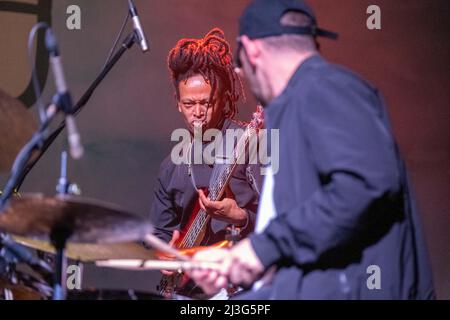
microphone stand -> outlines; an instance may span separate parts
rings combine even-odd
[[[24,180],[27,175],[58,136],[65,127],[65,121],[62,121],[56,129],[50,134],[48,134],[48,128],[57,113],[62,108],[59,104],[60,97],[56,96],[55,104],[48,108],[50,111],[46,120],[30,140],[22,149],[17,156],[12,168],[11,173],[0,199],[0,215],[13,193],[18,191]],[[95,90],[125,52],[133,46],[133,44],[139,41],[137,34],[133,31],[124,40],[120,49],[111,58],[91,85],[77,103],[74,108],[74,115],[77,115],[87,103]],[[57,251],[57,265],[55,279],[55,290],[53,298],[56,300],[65,299],[65,291],[63,287],[64,272],[63,268],[65,260],[64,253],[65,245],[67,240],[70,235],[62,230],[54,230],[50,236],[53,244]]]
[[[23,150],[27,149],[27,156],[20,160],[20,169],[13,173],[8,181],[1,199],[0,200],[0,212],[14,191],[18,191],[23,183],[27,175],[59,135],[66,125],[65,121],[62,121],[54,131],[46,137],[40,134],[36,138],[34,135],[29,143],[25,146]],[[135,31],[133,31],[124,40],[120,48],[111,58],[99,74],[74,107],[74,115],[77,115],[87,103],[95,90],[102,81],[126,51],[139,41],[139,39]],[[47,129],[49,121],[47,121],[47,124],[43,124]],[[30,158],[33,154],[33,159]]]
[[[36,149],[40,149],[46,139],[48,132],[48,127],[55,116],[58,110],[56,107],[52,106],[48,108],[52,110],[45,121],[38,130],[32,137],[28,143],[23,147],[17,156],[11,170],[11,174],[1,195],[0,202],[0,215],[9,199],[14,193],[18,191],[16,187],[18,183],[23,176],[27,164],[33,156],[33,151]]]

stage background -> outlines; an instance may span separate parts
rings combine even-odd
[[[322,26],[340,33],[340,41],[321,40],[322,52],[330,60],[348,66],[374,83],[383,93],[387,101],[395,132],[413,179],[429,248],[438,298],[450,300],[450,202],[449,198],[450,164],[449,52],[449,0],[410,0],[388,1],[347,0],[343,1],[311,0]],[[173,91],[166,67],[166,57],[169,50],[181,37],[201,37],[213,27],[223,28],[234,49],[238,17],[248,1],[244,0],[221,1],[213,0],[135,0],[150,47],[150,52],[143,54],[137,46],[127,52],[97,90],[77,120],[87,154],[79,161],[70,161],[69,172],[71,179],[80,185],[84,196],[112,202],[138,214],[147,215],[152,199],[152,190],[160,162],[171,149],[170,134],[175,129],[184,126],[175,106]],[[59,40],[68,84],[75,100],[79,99],[101,68],[127,11],[126,0],[63,0],[31,1],[0,1],[0,87],[14,97],[21,96],[30,80],[29,66],[26,56],[26,44],[29,32],[37,16],[29,13],[11,12],[12,3],[38,4],[37,11],[44,16],[47,12]],[[103,288],[131,288],[152,292],[159,277],[159,272],[135,273],[98,269],[88,265],[85,269],[84,285]],[[59,168],[59,153],[66,146],[64,133],[28,177],[21,191],[54,194]],[[366,27],[366,9],[371,3],[381,7],[382,30],[369,31]],[[74,4],[81,8],[81,30],[67,30],[67,7]],[[247,102],[240,105],[239,119],[247,120],[256,104],[247,89]],[[48,102],[54,92],[52,76],[49,72],[44,91],[44,100]],[[45,66],[45,57],[38,57],[40,67]],[[6,177],[3,173],[0,180],[3,186]]]

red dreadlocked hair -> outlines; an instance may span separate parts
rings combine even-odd
[[[220,86],[220,98],[224,101],[223,108],[224,116],[231,119],[237,114],[237,102],[240,96],[243,92],[241,80],[234,70],[231,50],[222,30],[218,28],[214,28],[205,35],[203,39],[181,39],[168,55],[168,65],[176,92],[177,99],[179,99],[179,85],[180,81],[185,81],[190,77],[200,73],[204,77],[205,81],[211,85],[211,99],[215,94]]]

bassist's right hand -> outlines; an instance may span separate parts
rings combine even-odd
[[[176,243],[180,236],[180,232],[177,230],[175,230],[172,235],[172,239],[170,240],[169,244],[171,247],[175,247],[175,243]],[[175,273],[173,271],[163,270],[160,271],[164,274],[164,275],[169,276],[173,275]]]

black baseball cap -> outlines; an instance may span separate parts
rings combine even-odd
[[[313,11],[310,6],[301,0],[255,0],[245,9],[239,20],[239,36],[245,35],[252,39],[283,35],[284,34],[291,34],[310,35],[314,37],[320,36],[332,39],[337,39],[339,34],[317,27],[317,20]],[[280,20],[284,14],[292,11],[297,11],[305,14],[311,18],[311,25],[299,27],[293,26],[287,26],[281,25]],[[242,44],[238,40],[238,54]],[[237,54],[236,60],[239,65],[239,57]]]

